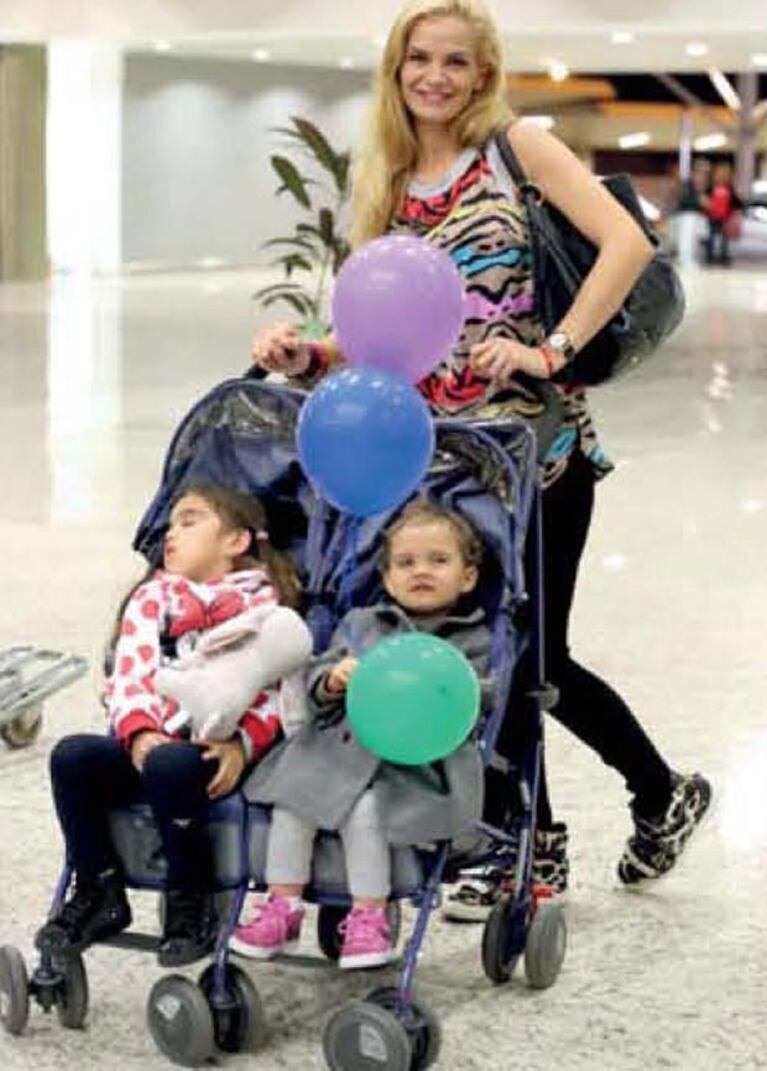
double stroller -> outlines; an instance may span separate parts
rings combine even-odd
[[[539,523],[535,438],[523,423],[468,424],[438,420],[435,455],[420,492],[465,515],[482,535],[486,551],[479,593],[494,633],[491,662],[496,694],[493,709],[474,732],[484,761],[505,776],[513,806],[501,829],[480,822],[455,842],[393,849],[393,888],[389,909],[393,937],[400,932],[402,899],[416,907],[414,927],[401,956],[399,983],[376,988],[363,999],[353,999],[329,1015],[323,1034],[324,1057],[332,1071],[413,1071],[435,1064],[441,1042],[436,1015],[414,991],[414,973],[431,914],[439,902],[441,884],[455,880],[461,866],[489,864],[510,869],[514,876],[484,925],[480,956],[485,973],[494,984],[507,983],[522,956],[529,985],[543,989],[556,981],[565,953],[565,925],[560,906],[537,897],[531,879],[534,808],[542,750],[541,714],[556,697],[543,682],[540,577],[525,577],[523,553],[529,527]],[[377,560],[382,534],[394,513],[360,520],[341,514],[317,498],[297,461],[295,430],[303,393],[246,377],[221,384],[195,405],[176,431],[166,458],[160,487],[139,526],[134,545],[151,564],[159,562],[172,497],[186,484],[223,484],[257,495],[266,507],[274,543],[291,554],[303,574],[307,619],[318,651],[325,647],[338,620],[353,606],[371,604],[380,594]],[[181,1066],[198,1067],[217,1053],[254,1052],[265,1043],[267,1030],[261,1001],[251,976],[231,961],[228,944],[249,889],[263,888],[270,809],[249,803],[237,792],[210,805],[208,827],[214,861],[218,938],[213,958],[196,983],[180,973],[165,975],[151,988],[147,1006],[148,1028],[161,1051]],[[83,1026],[88,1006],[87,976],[81,955],[54,962],[45,952],[30,979],[22,955],[10,945],[0,949],[0,1019],[8,1032],[18,1035],[26,1026],[31,996],[70,1029]],[[317,941],[324,958],[340,958],[339,926],[350,906],[340,839],[333,832],[320,832],[316,838],[311,883],[305,897],[317,903]],[[148,807],[138,803],[111,814],[112,831],[129,886],[163,893],[165,867],[158,833]],[[537,729],[513,765],[496,753],[495,746],[504,718],[516,716],[509,702],[515,669],[525,653],[538,678],[525,697],[535,712]],[[128,930],[105,943],[122,948],[155,950],[160,938]],[[72,875],[66,865],[55,894],[52,914],[62,902]]]

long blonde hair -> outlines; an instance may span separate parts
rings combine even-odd
[[[497,129],[511,122],[512,113],[506,101],[501,39],[492,17],[482,0],[412,0],[402,10],[391,28],[376,75],[366,125],[366,133],[355,168],[352,196],[351,244],[355,247],[385,232],[401,200],[409,177],[416,163],[418,143],[399,88],[399,75],[411,33],[416,23],[427,17],[456,16],[464,19],[474,32],[478,64],[485,74],[484,84],[454,124],[454,131],[460,148],[482,145]]]

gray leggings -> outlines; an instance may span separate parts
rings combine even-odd
[[[390,847],[383,835],[374,794],[369,791],[361,796],[346,822],[339,830],[343,844],[348,884],[353,898],[382,899],[388,897],[391,887],[391,868]],[[273,811],[267,852],[266,879],[268,884],[305,885],[309,882],[316,827],[283,808],[275,807]]]

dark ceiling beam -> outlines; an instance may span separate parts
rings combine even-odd
[[[723,122],[717,114],[716,110],[704,102],[675,77],[664,73],[655,73],[655,77],[667,89],[680,100],[687,105],[704,111],[715,125],[725,132],[730,134],[737,130],[737,125]]]

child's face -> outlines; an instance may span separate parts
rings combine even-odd
[[[183,576],[192,581],[205,581],[214,579],[232,571],[236,558],[245,553],[250,542],[250,534],[243,529],[225,530],[220,517],[201,495],[190,493],[181,497],[172,509],[164,544],[164,567],[166,571]]]
[[[462,554],[457,534],[447,521],[435,521],[421,524],[406,524],[392,536],[389,551],[389,563],[383,577],[385,587],[389,595],[404,608],[420,614],[432,613],[447,609],[476,586],[478,575],[477,567],[466,563]]]

